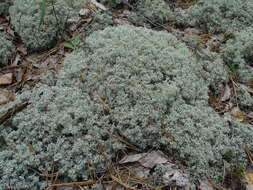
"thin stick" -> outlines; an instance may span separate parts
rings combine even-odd
[[[48,186],[48,188],[55,187],[70,187],[79,186],[83,186],[92,185],[98,183],[95,181],[86,181],[82,182],[74,182],[68,183],[56,184],[52,184]]]

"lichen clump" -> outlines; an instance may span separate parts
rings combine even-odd
[[[185,19],[186,23],[195,26],[201,27],[205,29],[211,33],[228,32],[232,32],[237,31],[248,26],[252,25],[253,19],[253,0],[199,0],[198,2],[188,9],[189,14],[185,14]]]
[[[52,169],[52,163],[65,182],[73,180],[89,178],[89,171],[105,169],[108,161],[116,156],[118,152],[126,146],[114,136],[119,136],[134,145],[142,149],[156,148],[176,157],[180,157],[185,160],[186,164],[185,168],[195,176],[203,178],[211,177],[215,179],[222,175],[223,158],[232,164],[237,160],[245,161],[239,145],[252,146],[251,140],[253,133],[252,127],[245,125],[239,127],[236,123],[231,126],[208,106],[208,88],[211,80],[205,80],[202,76],[208,76],[204,67],[207,63],[193,58],[188,48],[171,34],[127,26],[120,27],[109,27],[102,31],[97,31],[91,34],[86,40],[83,48],[70,55],[65,62],[55,86],[41,86],[31,94],[23,94],[17,99],[21,102],[29,99],[30,104],[28,108],[17,114],[0,128],[4,144],[0,148],[0,184],[14,184],[18,187],[32,187],[39,184],[39,176],[30,168],[34,168],[44,173]],[[229,159],[224,156],[230,154]],[[0,112],[4,113],[4,107]]]
[[[253,28],[251,27],[245,29],[240,32],[235,33],[235,37],[231,39],[227,41],[227,42],[223,47],[221,54],[225,64],[230,68],[230,70],[237,78],[241,83],[249,83],[253,82]],[[234,98],[236,103],[239,104],[241,108],[251,109],[252,110],[253,103],[253,99],[251,95],[250,94],[250,89],[246,87],[248,86],[242,85],[240,85],[238,89],[237,87],[237,92],[235,98]]]
[[[231,70],[233,72],[238,76],[240,81],[243,82],[252,82],[253,80],[253,28],[251,27],[250,27],[245,29],[240,32],[235,33],[235,37],[229,40],[224,46],[222,50],[221,54],[225,62]]]
[[[11,122],[0,127],[2,142],[0,152],[0,165],[1,185],[8,187],[8,183],[13,188],[38,189],[42,189],[46,183],[41,182],[38,174],[33,169],[42,173],[52,172],[55,166],[61,177],[66,181],[75,180],[79,177],[86,180],[93,169],[100,170],[105,169],[105,159],[111,159],[119,145],[113,146],[113,139],[107,138],[107,130],[98,125],[96,121],[100,121],[94,114],[89,97],[78,89],[74,88],[65,88],[42,86],[33,93],[24,93],[18,98],[17,102],[27,101],[31,97],[33,97],[29,100],[32,104],[25,111],[18,113]],[[113,147],[113,152],[110,151]]]
[[[0,32],[0,66],[4,66],[7,65],[9,60],[14,56],[15,52],[15,47],[12,43],[11,41],[7,40],[5,34],[2,32]]]
[[[136,9],[138,14],[138,18],[144,22],[148,23],[148,21],[149,20],[150,20],[155,23],[157,22],[161,24],[167,21],[170,21],[175,19],[173,13],[168,4],[163,0],[142,0],[137,2]],[[149,24],[153,24],[151,23],[149,23]]]
[[[70,17],[71,12],[69,8],[64,0],[58,0],[53,4],[47,4],[44,16],[43,16],[43,0],[32,0],[34,1],[26,0],[15,0],[13,6],[11,6],[9,10],[11,19],[11,23],[14,27],[15,30],[21,38],[23,42],[27,47],[29,51],[33,51],[50,48],[57,42],[57,40],[61,39],[64,33],[67,19]]]
[[[11,4],[12,4],[12,0],[2,0],[0,3],[0,16],[6,15],[8,12],[8,10]]]

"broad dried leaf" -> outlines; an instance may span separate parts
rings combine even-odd
[[[168,161],[165,155],[160,151],[153,151],[149,153],[148,153],[139,160],[139,163],[143,166],[148,168],[152,168],[157,165],[160,164],[162,164],[168,162]]]
[[[253,185],[253,173],[247,173],[246,172],[245,177],[246,180],[249,185]]]
[[[236,120],[241,122],[246,120],[247,119],[247,115],[243,112],[237,107],[235,107],[231,110],[230,114],[233,116],[234,120],[235,118]]]
[[[146,153],[142,153],[140,154],[128,155],[124,157],[124,158],[119,161],[120,165],[121,164],[129,163],[138,162],[141,158],[142,157],[146,155]]]
[[[9,91],[7,90],[0,90],[0,105],[8,103],[9,101],[13,101],[15,99],[15,95]]]
[[[1,76],[0,77],[0,85],[7,85],[12,83],[13,77],[13,73],[8,73],[6,74],[5,74]]]
[[[152,151],[149,153],[144,153],[132,155],[126,156],[121,160],[119,162],[120,164],[129,163],[138,162],[144,167],[148,168],[152,168],[157,165],[160,164],[169,162],[165,156],[162,152],[158,151]]]

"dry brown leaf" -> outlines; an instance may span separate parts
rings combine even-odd
[[[246,172],[245,177],[246,180],[249,185],[253,185],[253,173],[247,173]]]
[[[0,93],[0,105],[8,103],[9,101],[13,101],[15,99],[15,95],[9,91],[7,90],[1,90]]]
[[[146,153],[142,153],[140,154],[128,155],[124,157],[124,158],[119,161],[120,164],[130,163],[137,162],[144,156],[146,155]]]
[[[240,107],[235,107],[231,110],[230,114],[233,116],[234,120],[235,118],[236,120],[241,122],[246,120],[247,119],[247,115],[238,108]]]
[[[8,103],[9,99],[3,94],[0,92],[0,105],[2,105]]]
[[[1,76],[0,77],[0,85],[7,85],[12,83],[13,77],[13,73],[8,73],[6,74],[5,74]]]
[[[141,164],[144,167],[148,168],[152,168],[156,165],[164,163],[167,163],[168,161],[164,154],[160,151],[152,151],[148,153],[144,153],[138,154],[125,156],[122,160],[119,161],[120,164],[129,163],[137,162]]]
[[[139,163],[143,166],[148,168],[152,168],[157,165],[160,164],[162,164],[168,162],[168,160],[164,154],[160,151],[151,151],[150,153],[146,153],[148,154],[144,156],[139,160]]]

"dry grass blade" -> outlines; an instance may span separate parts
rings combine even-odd
[[[110,176],[113,181],[123,186],[124,188],[132,190],[135,190],[137,188],[132,187],[125,183],[120,179],[116,177],[113,175]]]
[[[97,183],[97,181],[94,181],[90,180],[92,181],[77,182],[65,183],[59,184],[55,184],[47,185],[49,186],[45,189],[47,190],[51,188],[60,187],[72,187],[85,186],[92,185]]]

